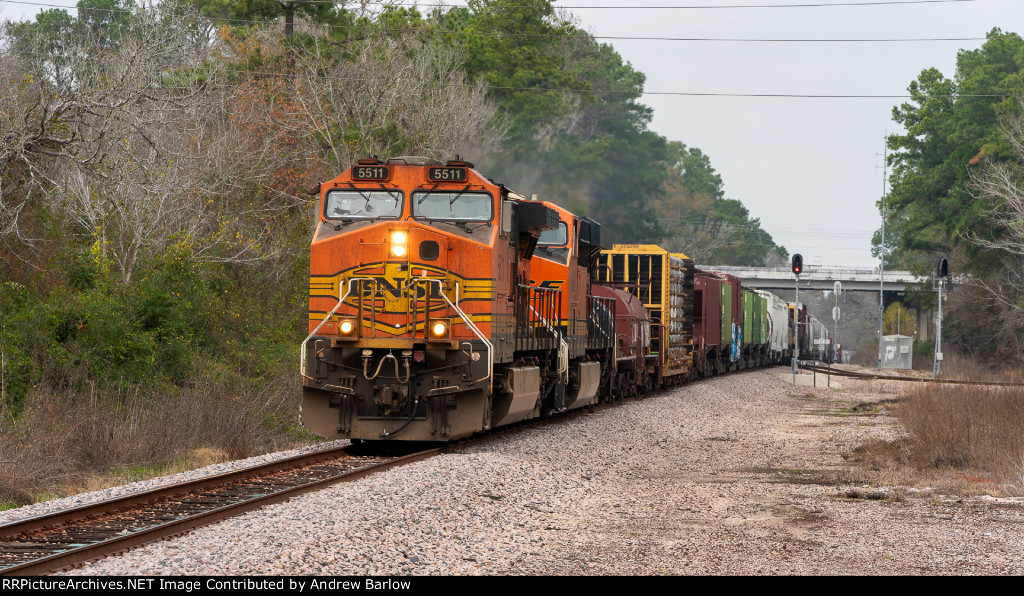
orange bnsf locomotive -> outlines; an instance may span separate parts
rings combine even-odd
[[[448,441],[566,408],[566,403],[590,403],[597,391],[601,367],[586,360],[582,342],[594,334],[594,349],[607,348],[613,335],[610,314],[602,323],[607,328],[589,333],[591,307],[574,302],[582,296],[564,275],[536,283],[532,265],[542,235],[551,254],[563,248],[558,212],[542,202],[528,200],[481,176],[465,161],[442,162],[407,156],[386,161],[363,160],[340,177],[321,185],[319,220],[311,251],[309,338],[303,343],[301,372],[303,377],[302,421],[313,433],[330,438]],[[600,251],[595,243],[580,237],[574,225],[570,268],[582,267]]]
[[[453,441],[489,429],[630,395],[697,376],[693,330],[694,267],[691,260],[648,245],[602,255],[599,224],[555,205],[521,196],[479,174],[470,163],[458,159],[444,163],[419,156],[362,160],[339,177],[321,184],[317,226],[311,248],[309,334],[302,346],[302,424],[317,436],[358,440]],[[754,364],[748,360],[707,370],[728,370]]]

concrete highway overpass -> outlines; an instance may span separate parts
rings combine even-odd
[[[866,268],[816,267],[805,264],[804,272],[800,276],[800,289],[833,290],[835,281],[841,281],[843,291],[878,291],[880,287],[880,275],[878,269]],[[739,278],[744,286],[767,290],[794,290],[795,278],[790,267],[770,268],[696,265],[699,269],[726,273]],[[904,293],[908,285],[923,283],[930,288],[931,276],[919,276],[907,271],[884,271],[884,291],[889,292]]]

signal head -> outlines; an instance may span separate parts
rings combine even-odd
[[[792,258],[792,270],[795,275],[800,275],[803,271],[803,262],[801,254],[794,254]]]

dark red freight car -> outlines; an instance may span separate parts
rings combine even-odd
[[[694,351],[696,355],[696,367],[704,377],[724,371],[720,357],[723,341],[721,334],[722,304],[721,300],[722,290],[722,279],[713,273],[697,270],[694,279]]]
[[[651,388],[652,380],[647,373],[647,362],[651,357],[651,325],[649,312],[637,297],[627,292],[610,287],[595,284],[590,288],[595,297],[614,299],[615,334],[614,349],[614,373],[613,392],[617,398],[636,395]]]

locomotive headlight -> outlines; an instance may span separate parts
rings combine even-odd
[[[405,257],[408,251],[407,246],[408,237],[406,232],[401,230],[396,230],[391,232],[391,254],[396,257]]]
[[[355,319],[346,318],[340,320],[338,323],[338,331],[341,339],[350,340],[354,340],[358,338],[359,334],[359,330],[358,321]]]
[[[436,340],[445,340],[449,339],[450,333],[450,325],[448,320],[432,320],[429,324],[429,339]]]

